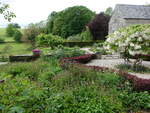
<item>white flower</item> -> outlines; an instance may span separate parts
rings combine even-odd
[[[129,44],[131,45],[129,46],[134,47],[134,44],[132,43]]]
[[[139,37],[138,40],[140,42],[144,41],[143,40],[142,37]]]
[[[141,49],[141,46],[139,45],[135,45],[134,48],[135,50],[140,49]]]
[[[150,44],[146,42],[145,45],[148,46],[150,45]]]
[[[134,56],[136,53],[134,51],[130,50],[129,49],[129,54]]]

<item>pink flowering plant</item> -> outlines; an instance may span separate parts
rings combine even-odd
[[[32,49],[33,55],[35,55],[39,56],[41,52],[42,51],[38,49],[34,49],[33,51]]]
[[[150,52],[150,25],[148,24],[144,24],[146,25],[134,25],[120,29],[119,30],[114,32],[114,33],[109,35],[104,45],[104,47],[108,52],[113,53],[118,53],[122,54],[125,60],[125,62],[130,63],[131,63],[130,56],[135,56],[136,60],[133,62],[132,62],[134,65],[143,63],[139,56],[142,55],[148,55]]]

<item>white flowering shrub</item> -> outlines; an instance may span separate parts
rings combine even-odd
[[[117,31],[116,31],[112,34],[110,34],[105,42],[104,47],[108,52],[115,53],[113,52],[121,53],[126,57],[130,56],[130,55],[132,56],[144,54],[144,55],[149,54],[150,54],[150,26],[149,24],[145,24],[143,25],[134,25],[120,29]]]

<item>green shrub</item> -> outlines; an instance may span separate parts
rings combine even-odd
[[[0,43],[1,43],[5,42],[3,38],[0,38]]]
[[[59,59],[66,57],[69,57],[80,56],[86,53],[85,52],[85,51],[79,49],[81,48],[77,47],[71,48],[67,47],[62,47],[55,49],[52,54],[54,56]]]
[[[62,44],[64,40],[60,37],[56,35],[48,34],[42,34],[38,35],[36,39],[36,43],[41,46],[49,46],[53,48],[56,46],[57,46]]]
[[[143,109],[147,110],[150,109],[150,96],[148,92],[142,92],[136,93],[138,92],[130,93],[124,92],[126,93],[122,93],[120,96],[121,99],[123,103],[124,108],[125,107],[129,109],[127,110],[135,111],[133,110],[138,110],[136,111]]]
[[[72,36],[68,37],[67,40],[70,41],[91,41],[92,40],[92,36],[89,30],[90,29],[86,29],[86,31],[84,31],[79,34]]]
[[[33,45],[31,46],[35,46],[35,41],[37,36],[41,33],[42,33],[41,29],[35,24],[29,24],[27,28],[24,29],[24,31],[22,39],[24,41],[29,42]]]
[[[8,24],[8,25],[6,29],[6,35],[10,37],[12,37],[14,35],[16,27],[15,29],[13,25],[14,24]]]
[[[22,34],[19,30],[15,30],[14,35],[15,36],[13,36],[15,41],[17,42],[21,42]]]

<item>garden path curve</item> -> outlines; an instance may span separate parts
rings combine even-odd
[[[125,62],[124,61],[123,59],[95,59],[90,62],[85,65],[92,66],[97,66],[106,67],[110,68],[115,69],[115,65],[117,65]],[[131,73],[129,73],[135,75],[140,78],[146,79],[150,79],[150,74],[149,73],[147,74]],[[148,61],[144,61],[141,63],[145,66],[150,67],[150,62]]]
[[[9,63],[7,62],[0,62],[0,65],[3,65]]]

